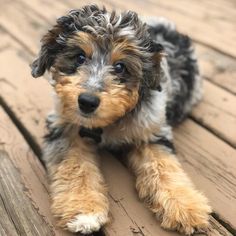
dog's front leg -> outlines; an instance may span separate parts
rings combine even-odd
[[[50,185],[52,205],[52,214],[56,217],[58,225],[73,232],[90,233],[94,231],[98,231],[102,225],[108,222],[108,207],[107,191],[102,174],[100,172],[98,164],[99,158],[96,150],[96,146],[89,143],[85,143],[80,139],[72,144],[68,145],[68,148],[60,147],[59,142],[51,143],[47,145],[44,156],[44,160],[52,160],[47,163],[50,180]],[[61,143],[66,146],[66,141]]]
[[[199,192],[195,190],[190,180],[181,167],[170,147],[171,143],[166,146],[167,142],[163,142],[163,144],[145,144],[137,148],[130,153],[129,159],[129,163],[135,174],[136,178],[136,187],[139,194],[140,198],[145,200],[149,207],[156,215],[161,222],[161,226],[166,229],[177,230],[190,236],[195,231],[200,231],[207,228],[209,214],[211,210],[205,197]]]

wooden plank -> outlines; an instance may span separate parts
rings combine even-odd
[[[235,173],[236,165],[236,150],[206,130],[202,128],[192,121],[188,119],[175,130],[175,141],[179,155],[179,159],[187,172],[198,188],[202,190],[207,195],[214,210],[219,214],[222,219],[236,229],[236,207],[235,209],[236,201],[236,171]]]
[[[206,47],[199,44],[196,44],[196,49],[199,65],[200,63],[200,71],[203,77],[212,82],[218,86],[225,89],[230,92],[234,95],[236,95],[236,61],[233,59],[221,54],[220,53],[216,51]]]
[[[16,49],[10,49],[0,54],[0,61],[5,63],[1,65],[0,79],[0,85],[3,97],[6,102],[11,101],[9,104],[11,108],[17,112],[17,116],[21,121],[24,117],[24,122],[28,124],[29,129],[35,131],[31,134],[35,137],[36,134],[42,138],[45,133],[45,121],[41,118],[45,117],[45,111],[49,112],[52,108],[52,102],[51,91],[49,83],[44,79],[33,79],[30,74],[29,61],[25,61],[27,60],[22,49],[14,50]],[[9,61],[14,65],[14,70],[9,69]],[[8,77],[4,78],[5,74]]]
[[[0,235],[5,236],[11,235],[14,236],[18,236],[17,230],[16,229],[12,221],[9,216],[5,207],[4,208],[4,203],[0,197],[0,215],[3,220],[4,218],[4,222],[1,222],[0,225]]]
[[[43,217],[39,215],[39,214],[31,199],[27,195],[27,190],[24,189],[25,187],[21,182],[20,174],[11,161],[9,156],[7,152],[0,150],[0,156],[1,160],[0,165],[0,177],[1,181],[0,183],[1,203],[0,207],[6,211],[5,213],[0,215],[0,219],[8,218],[8,222],[9,220],[13,229],[9,229],[9,223],[6,224],[4,220],[1,220],[0,224],[6,234],[16,233],[16,235],[51,235],[55,235],[53,231],[48,226]]]
[[[38,15],[33,13],[30,9],[27,9],[27,6],[21,4],[17,1],[1,0],[1,4],[0,21],[2,26],[11,34],[25,46],[27,50],[31,52],[33,51],[37,51],[40,46],[40,40],[35,41],[31,39],[39,39],[39,35],[43,35],[45,32],[45,24],[43,20]],[[26,26],[21,24],[27,22]]]
[[[233,146],[236,147],[236,97],[222,89],[209,82],[205,80],[204,83],[204,95],[202,100],[193,110],[192,115],[196,120],[221,137]]]
[[[49,201],[47,183],[44,171],[42,167],[21,135],[16,128],[11,122],[9,117],[4,112],[0,106],[0,115],[1,119],[0,126],[0,156],[1,160],[0,165],[0,228],[1,235],[30,235],[35,236],[50,235],[70,235],[57,229],[53,225],[53,223],[49,208]]]
[[[30,87],[30,90],[28,91],[29,95],[32,91],[31,90],[31,86],[33,86],[33,84],[31,84],[30,86],[29,84],[28,90]],[[9,100],[7,100],[10,105],[12,103],[11,99],[12,100],[10,97]],[[36,132],[33,130],[29,130],[33,133],[36,134],[35,137],[37,136]],[[17,81],[18,86],[17,84],[17,86],[21,87],[22,85],[19,84],[19,81]],[[28,124],[29,122],[33,122],[31,120],[32,118],[28,120],[27,123]],[[12,106],[12,108],[15,112],[16,107],[15,109],[15,106]],[[7,81],[11,81],[12,79],[13,78],[8,78]],[[26,119],[22,116],[21,120],[22,120]],[[28,117],[28,114],[24,115],[27,117]],[[21,96],[19,93],[17,96]],[[44,87],[45,86],[42,86],[42,90]],[[39,85],[39,83],[37,87],[38,89]],[[47,96],[46,94],[45,92],[45,96]],[[16,109],[16,113],[17,115],[17,111]],[[34,81],[30,82],[33,83],[33,82]],[[208,168],[206,167],[205,167],[206,169]],[[218,193],[217,190],[216,193]],[[44,92],[43,95],[44,97]],[[195,123],[194,125],[196,125]],[[46,89],[46,86],[45,87]],[[32,107],[33,109],[33,106]]]

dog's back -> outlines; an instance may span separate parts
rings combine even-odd
[[[162,45],[167,55],[166,59],[168,66],[168,70],[166,73],[170,80],[169,87],[170,94],[168,94],[168,100],[166,113],[167,115],[167,120],[169,124],[173,125],[177,124],[182,121],[191,110],[192,106],[196,104],[200,99],[202,94],[201,81],[199,74],[198,66],[191,40],[188,36],[182,34],[177,31],[174,24],[170,22],[163,18],[156,18],[152,19],[145,20],[149,26],[149,31],[154,40]]]

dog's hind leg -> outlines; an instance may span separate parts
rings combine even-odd
[[[50,179],[50,185],[52,204],[52,214],[56,217],[58,226],[62,227],[73,232],[78,232],[86,234],[99,230],[108,220],[108,211],[109,209],[107,196],[107,191],[102,174],[100,173],[98,161],[99,158],[94,144],[86,143],[82,140],[78,138],[78,140],[69,146],[68,149],[63,151],[60,158],[62,160],[47,165]],[[57,155],[56,147],[51,146],[48,144],[45,151],[45,155],[49,154],[50,155]],[[47,155],[43,158],[47,160]]]
[[[132,151],[129,155],[129,163],[135,174],[136,178],[136,187],[140,198],[143,199],[161,222],[161,226],[167,229],[176,230],[187,235],[191,235],[194,231],[200,231],[207,228],[208,222],[208,215],[211,211],[206,198],[194,188],[190,180],[181,167],[175,156],[171,150],[173,145],[167,140],[163,140],[156,144],[144,144]]]

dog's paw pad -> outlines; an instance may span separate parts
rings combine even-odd
[[[88,234],[94,232],[99,231],[99,230],[108,220],[108,215],[103,213],[97,213],[93,214],[78,214],[78,215],[74,217],[74,219],[67,223],[67,227],[69,231],[74,232],[79,232],[84,234]]]

